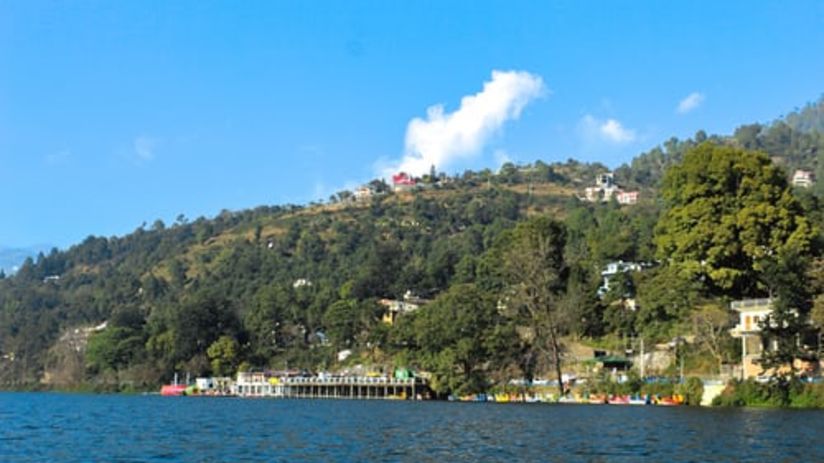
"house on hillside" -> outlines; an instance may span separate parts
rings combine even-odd
[[[312,281],[304,278],[298,278],[300,279],[296,279],[293,283],[293,288],[310,287],[313,285]]]
[[[609,201],[618,189],[614,181],[614,177],[612,173],[608,172],[607,173],[599,174],[596,178],[595,185],[585,189],[585,199],[590,202],[604,202]]]
[[[795,187],[805,188],[809,188],[813,186],[815,180],[813,172],[802,170],[796,170],[793,175],[792,180],[792,185]]]
[[[768,298],[762,299],[748,299],[731,302],[731,309],[739,314],[739,322],[730,332],[733,338],[741,338],[742,348],[742,365],[741,379],[758,378],[771,372],[763,370],[759,362],[764,351],[764,341],[761,336],[761,326],[766,318],[773,312],[773,300]],[[817,367],[802,359],[797,359],[793,365],[799,370],[811,370]],[[798,343],[803,343],[804,339],[799,339]],[[766,348],[773,348],[774,345]]]
[[[637,203],[639,196],[639,191],[624,191],[615,183],[613,174],[609,172],[600,174],[596,178],[595,185],[585,189],[584,200],[590,202],[608,202],[614,197],[621,205],[632,205]]]
[[[395,192],[405,191],[409,191],[416,188],[417,182],[415,178],[411,176],[404,172],[400,172],[392,176],[393,188]]]
[[[602,278],[602,283],[597,292],[599,297],[603,297],[610,289],[610,280],[615,278],[617,275],[629,272],[641,271],[650,264],[645,264],[633,262],[626,262],[619,260],[607,264],[601,272]]]
[[[384,299],[379,300],[378,303],[386,308],[382,320],[386,324],[393,325],[399,316],[416,311],[422,306],[430,301],[416,296],[411,291],[407,291],[402,300]]]
[[[375,190],[371,185],[364,185],[354,190],[353,195],[353,199],[357,202],[367,201],[377,194]]]
[[[615,196],[618,203],[624,205],[633,205],[637,203],[639,195],[639,191],[619,191]]]

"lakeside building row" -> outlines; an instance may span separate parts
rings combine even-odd
[[[190,395],[195,396],[235,396],[247,398],[305,398],[422,400],[431,398],[431,393],[426,380],[415,376],[407,369],[397,369],[394,375],[369,375],[365,376],[321,374],[312,376],[285,372],[280,373],[259,371],[238,372],[236,378],[196,378],[194,384],[183,383],[166,385],[161,388],[161,395],[170,396]]]
[[[306,376],[278,376],[263,372],[239,372],[235,388],[235,394],[240,397],[301,398],[368,399],[377,399],[422,400],[430,396],[425,380],[408,375],[382,376],[346,376],[328,375]]]

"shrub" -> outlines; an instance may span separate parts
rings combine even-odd
[[[789,407],[802,408],[824,408],[824,384],[814,384],[804,383],[796,379],[785,381],[773,381],[764,384],[758,383],[751,379],[744,381],[732,381],[721,394],[713,400],[713,406],[720,406]]]
[[[824,408],[824,384],[800,384],[791,390],[790,399],[790,406],[796,408]]]

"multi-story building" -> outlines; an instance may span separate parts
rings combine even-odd
[[[750,299],[731,302],[731,309],[739,313],[739,323],[729,332],[733,337],[742,339],[742,379],[754,378],[762,375],[763,370],[759,362],[763,351],[763,345],[760,333],[762,321],[772,312],[772,299]]]

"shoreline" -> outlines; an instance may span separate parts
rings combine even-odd
[[[684,405],[672,406],[651,404],[639,405],[580,402],[560,402],[556,401],[548,402],[510,401],[503,402],[436,399],[427,400],[378,400],[384,402],[425,402],[459,404],[486,404],[503,406],[508,405],[555,406],[605,406],[609,408],[675,408],[717,410],[780,410],[819,411],[824,410],[822,406],[810,406],[780,405],[757,403],[742,405],[731,405],[727,404],[692,406]],[[31,393],[77,395],[122,396],[151,396],[162,397],[160,393],[155,390],[119,391],[77,387],[69,388],[40,387],[20,389],[0,387],[0,393],[21,394]],[[221,399],[234,398],[246,400],[300,401],[322,402],[327,401],[347,401],[373,402],[377,400],[364,398],[318,398],[300,397],[290,398],[260,397],[250,398],[233,395],[205,395],[174,396],[180,398],[190,398]]]

